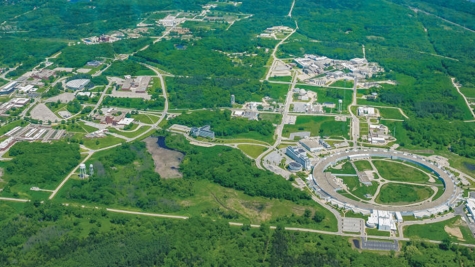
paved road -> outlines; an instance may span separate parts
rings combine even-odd
[[[8,201],[19,202],[28,202],[31,200],[25,199],[10,198],[4,197],[0,197],[0,200]]]
[[[143,64],[147,67],[154,71],[160,79],[163,97],[165,98],[165,105],[162,114],[159,119],[150,129],[135,137],[127,139],[127,142],[131,142],[147,134],[151,131],[155,130],[157,127],[166,116],[169,107],[168,102],[168,98],[166,90],[166,86],[164,80],[162,76],[157,69],[149,65]],[[61,183],[53,192],[48,199],[53,199],[57,193],[64,185],[71,176],[76,172],[79,167],[79,164]],[[96,150],[89,150],[88,155],[81,163],[85,163],[95,152],[106,150],[120,145],[122,144],[118,144],[111,146],[107,147]],[[97,103],[101,103],[102,99]]]
[[[89,116],[93,116],[94,112],[97,111],[98,108],[101,104],[105,96],[108,89],[109,89],[113,82],[111,81],[109,81],[109,82],[101,94],[100,98],[92,110],[89,114]]]
[[[465,102],[473,117],[475,118],[475,114],[473,110],[473,108],[471,108],[469,103],[467,99],[464,94],[460,91],[459,85],[455,83],[455,78],[451,78],[452,83],[453,85],[461,96],[462,96]]]
[[[256,166],[260,169],[264,169],[261,164],[262,158],[267,154],[279,146],[282,140],[282,133],[285,123],[287,117],[289,112],[290,105],[292,101],[293,94],[293,90],[295,86],[297,79],[297,75],[298,74],[294,73],[293,81],[290,87],[286,98],[285,105],[281,122],[276,128],[275,131],[275,135],[277,135],[275,143],[264,152],[256,158]]]
[[[138,212],[122,210],[106,208],[106,210],[112,212],[130,214],[137,215],[150,216],[155,217],[159,217],[175,219],[189,219],[189,217],[185,216],[170,215],[164,214],[148,213],[142,212]]]
[[[357,78],[355,78],[354,81],[353,91],[353,95],[352,104],[348,106],[348,110],[351,116],[351,121],[352,119],[351,126],[351,135],[353,143],[355,148],[357,147],[357,143],[359,136],[360,132],[359,125],[359,120],[357,116],[352,112],[351,107],[357,105]]]

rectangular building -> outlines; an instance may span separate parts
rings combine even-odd
[[[286,154],[291,158],[302,165],[305,168],[303,169],[310,170],[311,168],[311,163],[309,158],[308,158],[305,150],[301,148],[297,147],[288,146],[286,149]]]

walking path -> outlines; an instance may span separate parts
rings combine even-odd
[[[451,78],[451,79],[453,85],[461,96],[462,96],[465,101],[467,106],[471,113],[474,118],[475,118],[475,114],[468,101],[464,94],[461,92],[459,87],[455,82],[455,78]]]

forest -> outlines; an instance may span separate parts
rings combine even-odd
[[[164,105],[164,99],[157,95],[153,95],[151,100],[145,100],[142,98],[123,98],[106,96],[101,104],[107,107],[113,106],[114,107],[118,107],[131,108],[139,110],[159,110],[163,109]]]
[[[167,147],[178,150],[186,154],[185,158],[180,167],[180,171],[183,173],[184,179],[207,179],[223,186],[233,188],[242,191],[246,194],[252,196],[262,196],[272,198],[292,200],[296,202],[311,199],[308,194],[293,187],[290,182],[275,174],[269,171],[264,171],[253,167],[253,162],[238,150],[227,147],[217,146],[209,148],[195,147],[191,145],[182,135],[171,135],[166,138]]]
[[[116,214],[100,209],[66,206],[52,202],[41,203],[37,201],[25,204],[1,204],[0,215],[0,266],[82,266],[208,266],[308,266],[355,267],[380,266],[383,261],[385,266],[442,266],[453,267],[474,265],[475,255],[471,248],[457,246],[448,242],[438,245],[416,240],[404,243],[400,253],[381,254],[372,252],[361,252],[352,248],[348,238],[312,233],[287,231],[281,226],[271,231],[266,223],[257,228],[252,228],[248,225],[237,227],[230,226],[226,221],[195,217],[185,220],[160,219],[143,216]]]
[[[52,184],[61,180],[75,167],[79,164],[80,155],[79,150],[79,145],[75,144],[67,144],[66,142],[44,143],[34,142],[36,143],[23,142],[19,142],[9,149],[9,155],[14,158],[6,163],[5,174],[4,178],[8,181],[8,185],[4,188],[4,192],[9,192],[8,188],[18,184],[39,186]]]
[[[230,109],[222,111],[218,110],[213,111],[197,111],[190,113],[184,113],[170,120],[170,124],[176,124],[185,125],[191,127],[200,127],[206,125],[210,125],[216,136],[221,137],[230,137],[238,134],[251,132],[255,132],[265,137],[272,137],[274,132],[274,127],[270,121],[261,121],[249,120],[245,118],[232,118]]]

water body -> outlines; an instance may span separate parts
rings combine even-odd
[[[471,171],[475,171],[475,165],[473,164],[471,164],[467,162],[463,162],[463,165],[468,169]],[[475,0],[472,1],[475,2]]]

